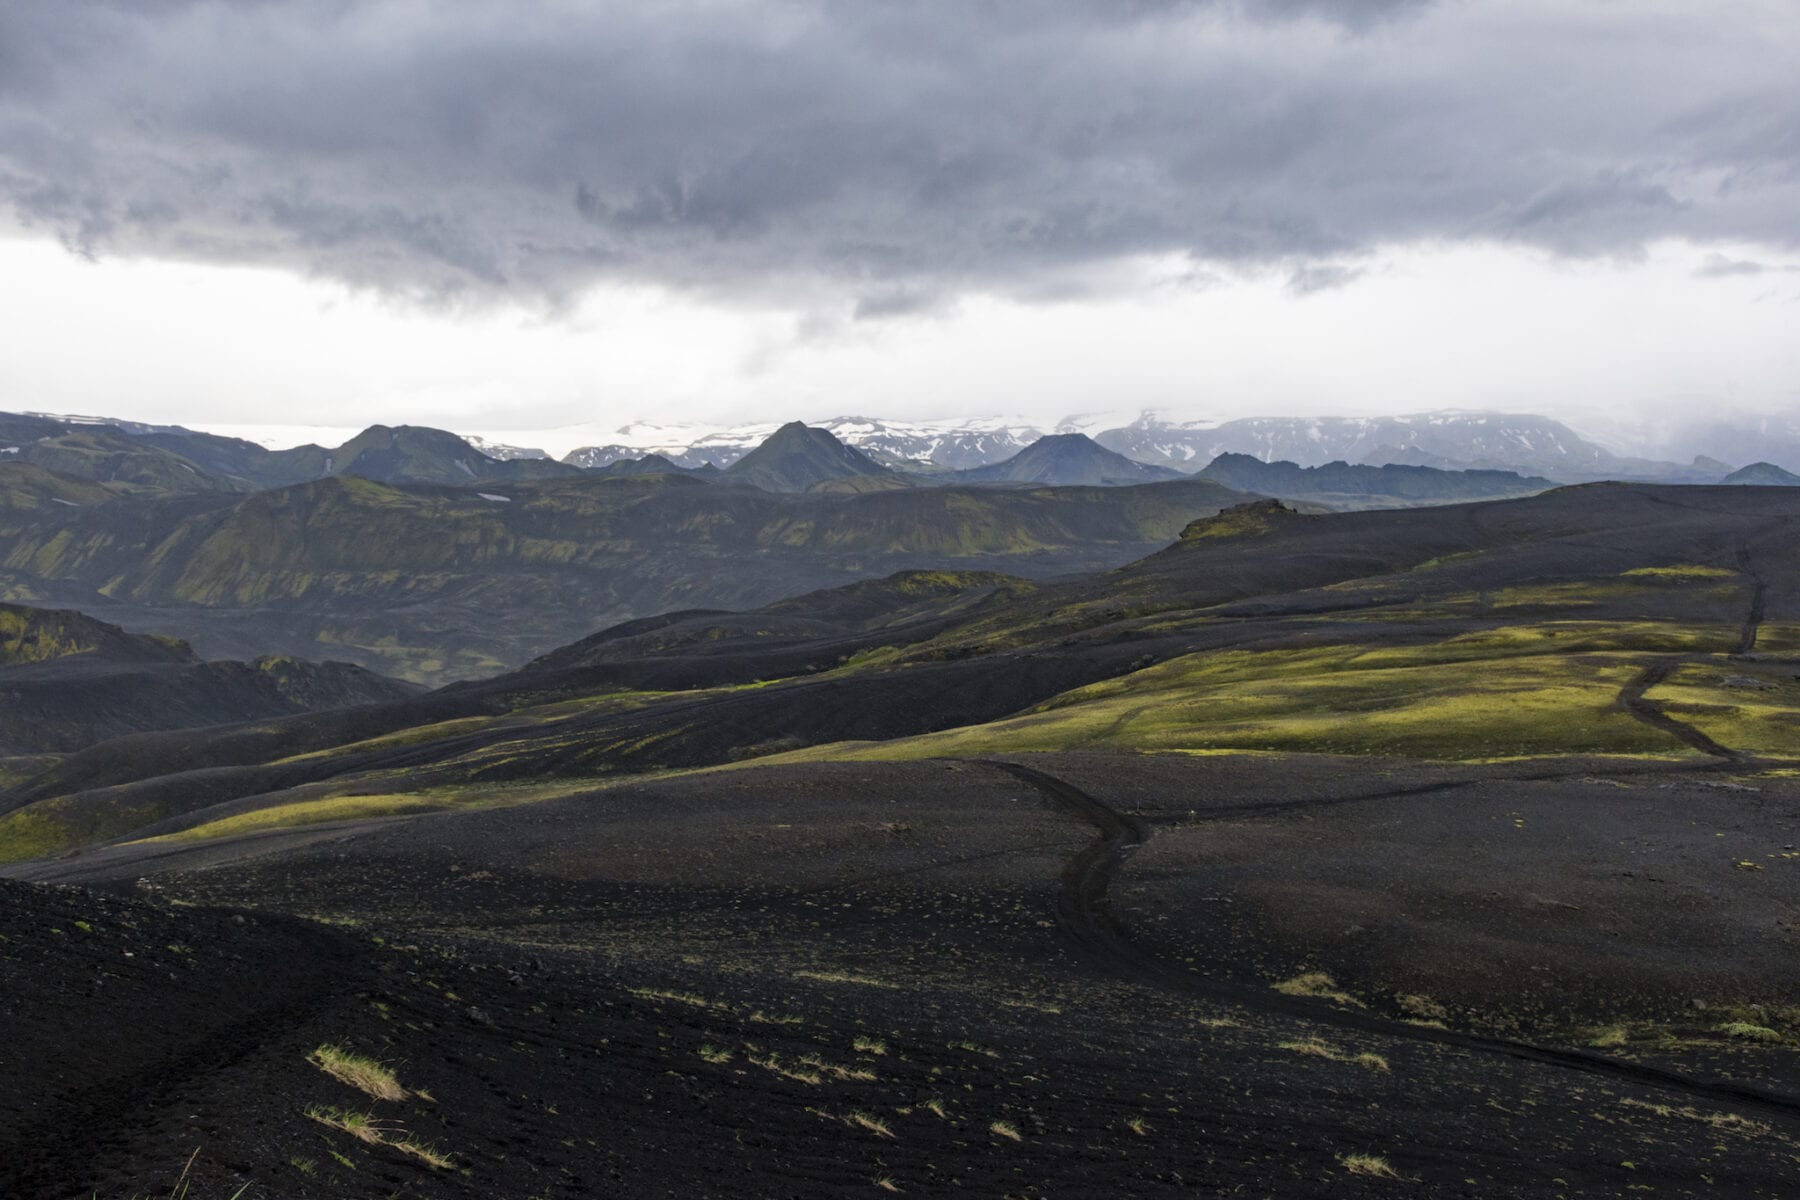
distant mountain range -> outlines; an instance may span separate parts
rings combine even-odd
[[[1004,460],[1043,435],[1044,431],[1028,424],[989,419],[934,423],[897,422],[849,415],[809,423],[886,466],[908,464],[954,470],[984,466]],[[708,463],[721,468],[731,465],[776,432],[777,424],[754,424],[715,429],[653,427],[639,424],[619,428],[620,442],[579,448],[564,456],[563,462],[584,468],[600,467],[618,459],[638,457],[647,451],[661,455],[681,467],[692,468]]]
[[[0,507],[0,598],[38,606],[78,608],[110,622],[185,638],[208,657],[253,658],[270,653],[347,659],[389,675],[435,684],[494,672],[604,625],[677,608],[750,608],[799,592],[906,569],[999,570],[1030,577],[1117,565],[1165,544],[1192,518],[1246,498],[1212,481],[1188,478],[1103,491],[977,486],[915,486],[820,432],[794,425],[732,473],[665,471],[639,460],[634,474],[560,468],[556,477],[522,482],[386,483],[346,474],[250,493],[221,489],[120,492],[28,463],[0,463],[0,495],[20,498]],[[377,465],[425,474],[416,458],[382,455]]]
[[[1499,470],[1566,483],[1612,479],[1680,483],[1718,483],[1740,463],[1762,459],[1791,470],[1800,468],[1800,419],[1696,423],[1653,440],[1637,434],[1643,450],[1628,454],[1583,436],[1562,422],[1531,414],[1441,411],[1372,418],[1248,418],[1217,422],[1173,422],[1148,413],[1124,425],[1108,425],[1104,417],[1073,417],[1057,424],[1053,436],[1083,434],[1132,462],[1192,473],[1228,453],[1311,468],[1334,462],[1371,466],[1400,465],[1452,470]],[[387,482],[476,483],[545,478],[655,457],[680,470],[729,468],[779,431],[780,422],[727,427],[626,425],[616,429],[616,440],[582,447],[554,461],[543,450],[421,427],[372,427],[336,447],[304,446],[273,450],[239,439],[129,421],[22,414],[0,416],[0,457],[9,455],[123,490],[169,490],[194,471],[211,477],[214,486],[251,490],[348,473]],[[881,468],[907,475],[945,477],[961,471],[983,471],[960,482],[1020,482],[1027,463],[988,473],[1046,435],[1031,422],[989,417],[915,423],[846,415],[811,423]]]
[[[1268,463],[1247,454],[1222,454],[1197,474],[1236,490],[1310,501],[1338,509],[1406,507],[1532,495],[1558,486],[1547,478],[1522,476],[1512,471],[1478,470],[1450,471],[1423,466],[1351,464],[1341,461],[1305,468],[1291,462]]]
[[[572,476],[578,469],[543,458],[493,458],[457,435],[432,428],[372,426],[336,448],[308,445],[274,451],[245,440],[180,429],[68,421],[0,413],[0,460],[33,465],[103,486],[118,493],[263,490],[348,474],[390,483],[437,483],[451,486]]]
[[[1537,415],[1470,412],[1437,412],[1376,418],[1249,418],[1218,423],[1173,424],[1147,416],[1128,426],[1096,433],[1096,441],[1136,459],[1194,469],[1224,454],[1248,455],[1267,462],[1288,461],[1304,467],[1336,461],[1375,466],[1394,464],[1454,470],[1508,470],[1567,483],[1611,479],[1693,483],[1715,483],[1730,466],[1659,461],[1620,455],[1582,437],[1563,423]]]

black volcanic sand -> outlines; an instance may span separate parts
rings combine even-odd
[[[1536,1044],[1567,1012],[1533,1004],[1546,976],[1597,1022],[1618,1007],[1665,1016],[1701,992],[1718,1005],[1791,985],[1778,922],[1794,913],[1793,859],[1720,874],[1719,858],[1779,852],[1793,821],[1792,783],[1697,770],[1574,763],[1478,768],[1300,758],[1043,755],[1006,766],[968,763],[763,767],[650,780],[515,809],[438,815],[275,842],[253,839],[132,863],[128,847],[88,861],[116,892],[0,884],[0,1195],[61,1197],[166,1195],[196,1148],[192,1197],[247,1196],[826,1196],[904,1194],[1039,1197],[1196,1195],[1509,1197],[1793,1195],[1800,1117],[1791,1049],[1667,1038],[1605,1052]],[[328,1041],[383,1059],[423,1098],[373,1102],[304,1061]],[[328,1129],[304,1115],[314,1103],[358,1109],[451,1157],[447,1169]],[[1331,972],[1362,1004],[1281,995],[1268,984],[1303,966]],[[1427,985],[1448,1010],[1445,1030],[1400,1023],[1394,993]],[[1352,1174],[1346,1157],[1383,1155],[1401,1180]]]

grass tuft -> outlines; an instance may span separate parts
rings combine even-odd
[[[1730,1038],[1767,1043],[1774,1043],[1784,1041],[1783,1035],[1777,1031],[1768,1027],[1744,1021],[1733,1021],[1719,1025],[1716,1031]]]
[[[1022,1142],[1023,1138],[1016,1126],[1004,1120],[996,1120],[990,1124],[989,1129],[991,1133],[1014,1142]]]
[[[848,1123],[874,1133],[882,1137],[892,1139],[896,1136],[885,1121],[864,1112],[857,1111],[851,1113],[846,1119]]]
[[[378,1145],[384,1142],[383,1127],[372,1114],[355,1112],[325,1105],[312,1105],[304,1110],[304,1115],[309,1119],[369,1144]]]
[[[323,1045],[311,1052],[306,1060],[334,1078],[369,1095],[373,1099],[387,1101],[402,1101],[410,1094],[400,1084],[394,1072],[373,1059],[355,1054],[338,1045]]]
[[[1404,1179],[1383,1156],[1364,1154],[1349,1154],[1339,1156],[1338,1160],[1345,1170],[1352,1174],[1368,1177],[1392,1180]]]
[[[1324,999],[1349,1006],[1362,1007],[1362,1002],[1347,993],[1340,990],[1331,976],[1322,972],[1308,972],[1274,984],[1273,989],[1283,994],[1291,996]]]
[[[1306,1039],[1279,1043],[1279,1048],[1305,1055],[1323,1058],[1334,1062],[1349,1063],[1382,1072],[1390,1071],[1390,1064],[1383,1056],[1370,1052],[1363,1052],[1352,1055],[1337,1048],[1315,1036]]]
[[[418,1142],[398,1126],[378,1121],[372,1114],[355,1112],[324,1105],[313,1105],[304,1110],[304,1115],[309,1119],[355,1138],[369,1145],[389,1147],[418,1160],[433,1169],[444,1170],[454,1166],[454,1160],[431,1146]],[[334,1152],[333,1157],[344,1161]]]

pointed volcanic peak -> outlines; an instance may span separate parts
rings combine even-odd
[[[908,481],[845,444],[828,431],[792,421],[776,430],[768,439],[723,471],[725,480],[746,483],[770,492],[797,493],[830,486],[839,491],[847,482],[858,491],[908,486]]]
[[[988,466],[957,472],[951,477],[954,482],[984,484],[1026,484],[1056,486],[1123,486],[1179,479],[1186,477],[1175,469],[1136,462],[1101,445],[1084,434],[1072,433],[1043,436],[1009,459]]]
[[[1781,486],[1785,487],[1800,486],[1800,476],[1772,463],[1757,461],[1731,473],[1721,480],[1721,484],[1739,486]]]
[[[477,483],[522,481],[573,475],[577,469],[547,459],[527,458],[504,460],[487,456],[458,435],[428,427],[375,425],[329,453],[328,474],[349,474],[379,482],[460,486]]]

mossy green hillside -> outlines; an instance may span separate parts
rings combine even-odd
[[[1800,757],[1800,685],[1791,668],[1770,668],[1756,664],[1720,661],[1681,664],[1665,681],[1648,691],[1644,697],[1670,716],[1697,729],[1720,744],[1748,754],[1790,758]]]
[[[563,781],[547,784],[468,786],[440,786],[413,791],[356,793],[276,803],[197,824],[183,830],[144,840],[160,842],[201,841],[331,822],[357,821],[446,811],[483,809],[530,803],[568,795],[594,786]]]
[[[797,752],[782,759],[926,757],[1088,748],[1139,751],[1251,750],[1397,756],[1464,761],[1571,754],[1689,756],[1695,752],[1674,736],[1637,719],[1619,703],[1620,694],[1660,653],[1725,645],[1730,630],[1616,626],[1571,622],[1483,631],[1424,645],[1372,648],[1355,644],[1263,651],[1232,651],[1185,656],[1061,695],[1013,718],[879,745],[827,747]]]

